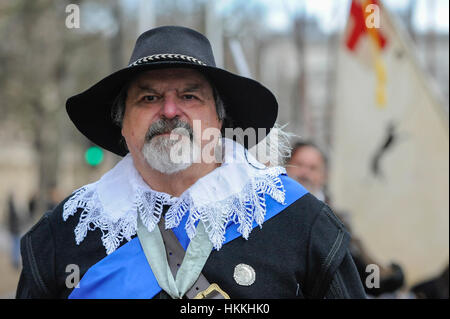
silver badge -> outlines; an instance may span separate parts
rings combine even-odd
[[[254,269],[249,265],[241,263],[235,266],[233,277],[237,284],[244,286],[249,286],[253,284],[256,278],[256,274]]]

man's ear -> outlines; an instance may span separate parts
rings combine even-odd
[[[121,135],[122,135],[120,139],[120,142],[119,142],[121,146],[128,151],[129,151],[129,150],[126,140],[125,135],[125,131],[123,123],[124,121],[123,122],[125,115],[125,113],[122,119],[121,128]]]
[[[125,138],[122,134],[122,136],[119,142],[128,153],[129,151],[128,146],[126,142]]]

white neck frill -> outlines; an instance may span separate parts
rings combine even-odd
[[[169,229],[177,227],[184,216],[188,213],[185,229],[190,240],[195,236],[195,226],[198,221],[202,222],[215,249],[220,249],[225,239],[226,226],[231,222],[238,224],[238,232],[247,240],[254,221],[261,227],[264,220],[266,211],[265,194],[280,203],[284,203],[285,191],[279,175],[286,172],[283,167],[266,167],[260,163],[239,144],[229,139],[223,139],[224,153],[222,165],[200,179],[178,197],[153,190],[146,184],[134,166],[131,155],[127,154],[119,163],[96,182],[86,185],[75,191],[68,201],[64,204],[63,217],[65,221],[81,209],[79,222],[74,231],[76,244],[80,244],[90,230],[100,229],[102,233],[101,239],[108,255],[117,249],[124,238],[128,241],[136,234],[138,213],[146,228],[151,232],[160,220],[164,205],[171,205],[165,216],[165,228]]]

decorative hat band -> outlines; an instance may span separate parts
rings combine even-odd
[[[144,57],[137,60],[129,65],[129,67],[156,61],[173,61],[171,60],[184,61],[194,63],[205,66],[208,66],[205,63],[193,57],[181,54],[175,54],[165,53],[163,54],[157,54]]]

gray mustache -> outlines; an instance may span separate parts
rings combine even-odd
[[[148,142],[154,137],[161,134],[171,133],[173,131],[177,129],[183,129],[178,132],[174,131],[178,134],[182,134],[186,131],[188,132],[190,140],[193,141],[193,130],[191,126],[186,122],[182,121],[178,118],[171,119],[161,118],[161,119],[152,124],[149,128],[147,133],[145,137],[145,141]]]

